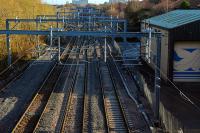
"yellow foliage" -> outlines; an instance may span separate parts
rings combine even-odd
[[[9,18],[34,18],[38,15],[44,14],[48,15],[49,14],[55,14],[55,8],[52,6],[44,4],[42,4],[41,0],[0,0],[0,30],[5,29],[5,20]],[[24,50],[31,48],[29,47],[34,47],[35,39],[34,41],[35,37],[33,36],[11,36],[11,40],[12,50],[13,53],[21,54]],[[10,28],[21,29],[35,29],[35,24],[21,23],[23,24],[18,25],[15,27],[16,24],[15,23],[10,25]],[[7,54],[5,44],[5,36],[0,36],[0,50],[1,54],[0,55],[0,59]]]

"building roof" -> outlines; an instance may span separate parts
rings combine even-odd
[[[143,21],[144,22],[146,22],[150,24],[165,28],[170,29],[172,29],[186,24],[200,20],[200,10],[175,10],[158,16],[152,17]]]

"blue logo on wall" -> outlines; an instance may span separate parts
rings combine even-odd
[[[174,70],[173,74],[174,79],[200,79],[200,49],[198,48],[181,48],[174,51]]]

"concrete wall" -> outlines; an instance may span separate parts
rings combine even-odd
[[[161,99],[160,106],[160,115],[163,126],[164,125],[166,132],[173,133],[183,133],[183,128],[182,128],[183,126],[179,120],[173,115],[173,113],[168,110],[163,103]],[[142,92],[144,92],[145,95],[151,106],[152,110],[154,109],[154,104],[153,106],[154,101],[154,97],[155,97],[153,92],[150,91],[150,89],[145,81],[145,79],[138,71],[135,76],[135,77],[137,80],[139,85]],[[186,133],[191,133],[189,132],[188,132]],[[189,131],[191,131],[190,129]]]
[[[171,133],[199,133],[200,131],[199,124],[199,116],[194,113],[196,111],[192,110],[195,108],[190,108],[190,106],[184,106],[185,104],[178,105],[181,103],[183,103],[184,102],[180,99],[177,101],[174,100],[174,96],[171,95],[172,92],[167,90],[166,88],[162,88],[161,91],[160,111],[160,113],[161,121],[165,128],[165,131]],[[150,88],[148,88],[148,84],[147,84],[146,80],[142,74],[138,72],[136,72],[134,76],[140,87],[141,93],[142,91],[149,102],[153,111],[154,108],[154,94]],[[184,111],[184,113],[181,113],[181,110],[185,110],[184,109],[189,111]],[[178,111],[175,109],[174,108],[176,105],[176,108],[180,108]],[[193,117],[190,113],[193,113],[194,115]],[[180,115],[176,115],[180,113],[182,114]],[[176,98],[175,98],[176,100],[178,99]]]

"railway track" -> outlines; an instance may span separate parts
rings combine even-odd
[[[138,90],[136,85],[132,77],[128,76],[122,69],[119,69],[123,66],[121,64],[117,64],[114,60],[114,58],[110,51],[110,58],[109,58],[107,63],[111,71],[110,71],[113,78],[113,80],[116,85],[116,92],[119,98],[120,103],[123,110],[126,121],[129,128],[129,132],[135,132],[146,133],[150,133],[151,131],[149,127],[150,126],[151,126],[150,122],[143,110],[142,104],[139,103],[137,97],[138,99]],[[131,107],[131,108],[129,107],[130,105]]]
[[[109,133],[110,129],[111,126],[109,124],[108,111],[106,115],[106,113],[107,109],[106,111],[107,107],[106,109],[106,103],[105,98],[106,100],[104,93],[103,85],[101,72],[100,67],[100,62],[98,59],[97,66],[97,72],[100,85],[101,93],[102,102],[103,108],[102,106],[104,118],[105,119],[104,122],[105,126],[104,129],[106,133]]]
[[[11,66],[7,67],[7,68],[0,72],[0,91],[4,91],[7,87],[8,86],[13,82],[20,78],[20,77],[24,72],[25,70],[29,68],[29,66],[35,61],[29,60],[31,61],[23,61],[23,57],[24,59],[26,55],[23,55],[21,56],[12,63]],[[33,48],[29,49],[25,51],[26,53],[31,51],[32,49]]]
[[[70,93],[68,101],[68,106],[67,104],[65,119],[63,123],[62,132],[71,132],[75,133],[84,132],[105,132],[105,130],[101,120],[104,115],[100,115],[101,113],[99,106],[98,100],[97,102],[97,97],[92,96],[90,93],[93,91],[93,92],[97,91],[95,87],[90,85],[91,82],[94,82],[90,79],[96,80],[96,78],[95,77],[91,77],[91,75],[96,75],[95,66],[94,67],[95,62],[92,62],[92,60],[87,58],[89,53],[89,58],[93,58],[94,49],[93,48],[89,48],[89,50],[86,50],[85,59],[85,65],[80,68],[78,74],[76,82]],[[96,95],[98,94],[94,94],[92,95]]]
[[[88,49],[83,48],[81,43],[85,44],[85,39],[83,38],[78,41],[74,42],[75,46],[71,49],[71,54],[65,52],[65,56],[68,56],[66,64],[60,65],[56,64],[52,70],[27,109],[13,130],[13,132],[40,132],[44,131],[51,132],[60,132],[65,133],[71,132],[75,133],[84,132],[84,133],[91,132],[118,132],[122,133],[133,132],[142,132],[146,125],[143,127],[136,127],[132,120],[137,120],[141,117],[137,114],[131,117],[131,113],[127,108],[133,101],[127,98],[126,92],[121,89],[125,87],[124,86],[118,74],[118,69],[111,57],[106,63],[100,60],[102,52],[93,47]],[[54,94],[58,92],[62,92],[62,102],[59,112],[55,121],[48,121],[48,118],[56,115],[49,116],[51,110],[54,110],[53,101],[55,103]],[[55,87],[60,85],[62,77],[66,78],[62,91],[58,88]],[[85,59],[85,61],[81,63],[80,59]],[[79,50],[75,52],[75,54],[73,49]],[[85,53],[83,53],[84,49]]]
[[[97,48],[94,46],[88,50],[88,61],[91,62],[86,65],[88,65],[87,80],[87,87],[85,93],[84,109],[83,126],[82,132],[86,133],[91,132],[89,133],[94,133],[98,132],[105,133],[107,132],[107,130],[104,106],[102,98],[103,98],[101,88],[100,80],[99,76],[98,61],[99,59],[96,57],[100,57],[99,53],[97,52]]]
[[[46,120],[46,118],[47,118],[49,117],[45,114],[50,110],[52,110],[52,107],[48,105],[51,104],[53,102],[54,102],[52,98],[53,93],[57,92],[54,90],[53,90],[50,97],[48,101],[48,103],[45,107],[41,115],[40,119],[39,119],[37,124],[34,130],[34,132],[40,132],[42,130],[46,130],[47,126],[49,125]],[[70,79],[74,80],[73,74],[75,73],[72,74],[72,71],[74,71],[72,67],[71,66],[68,70],[67,68],[68,74],[67,74],[68,76],[66,77],[72,78]],[[65,69],[64,71],[65,68],[63,68],[63,72],[62,70],[61,74],[63,73],[67,73]],[[59,80],[58,79],[57,84],[59,84]],[[70,85],[70,83],[72,82],[68,81]],[[59,79],[61,76],[60,74]],[[70,62],[73,63],[73,62],[74,61]]]
[[[86,84],[85,85],[86,78],[86,74],[87,68],[85,64],[88,62],[84,62],[86,63],[80,67],[77,67],[78,72],[76,74],[76,80],[74,80],[69,93],[68,100],[66,97],[66,102],[64,107],[65,111],[63,111],[63,121],[61,121],[62,125],[61,130],[61,132],[72,132],[77,133],[81,132],[82,126],[83,111],[84,99],[85,88]],[[84,54],[82,58],[86,59],[85,58],[86,54]]]
[[[70,101],[69,98],[71,94],[71,92],[74,87],[77,80],[77,76],[79,71],[79,62],[78,60],[75,64],[77,65],[75,66],[73,66],[73,68],[69,74],[69,81],[68,81],[70,85],[68,88],[68,92],[64,95],[66,96],[64,97],[62,106],[60,115],[57,125],[56,132],[66,132],[65,129],[66,131],[65,125],[66,127],[66,120],[67,110],[69,102],[73,102],[74,101]]]
[[[89,83],[88,85],[89,73],[89,69],[88,71],[89,67],[89,63],[86,63],[85,66],[86,67],[85,70],[85,77],[84,84],[85,82],[84,91],[84,99],[83,104],[84,102],[83,106],[84,104],[83,111],[82,126],[82,131],[83,133],[86,132],[91,132],[88,126],[89,126],[89,119],[90,115],[89,117],[89,111],[87,110],[91,109],[90,107],[90,103],[88,93],[88,87]],[[91,50],[89,49],[87,50],[86,51],[86,60],[91,63],[91,59],[88,59],[89,56],[90,58]]]
[[[107,67],[106,64],[100,63],[101,68],[102,81],[101,81],[103,85],[102,90],[104,97],[104,103],[106,114],[108,124],[109,132],[128,132],[128,128],[127,125],[123,111],[123,110],[119,101],[119,98],[116,93],[114,89],[114,84],[111,77],[110,76],[110,71]]]
[[[80,65],[80,59],[84,58],[83,57],[82,52],[81,45],[83,38],[78,38],[80,39],[77,39],[75,43],[74,42],[76,48],[72,50],[70,54],[69,55],[70,61],[66,63],[68,64],[62,64],[66,66],[63,70],[58,82],[60,84],[57,84],[51,95],[47,104],[34,130],[34,132],[44,132],[42,131],[49,132],[66,132],[64,127],[66,126],[65,120],[67,117],[67,109],[69,102],[70,104],[69,98],[74,87],[77,81],[77,77],[79,73]],[[58,100],[56,106],[55,100]]]
[[[15,61],[12,65],[12,66],[9,67],[0,73],[0,91],[4,91],[2,90],[6,89],[7,86],[19,78],[28,67],[31,61],[29,61],[25,63],[25,61],[19,61],[23,58],[19,58],[19,59]]]
[[[111,69],[108,63],[107,65],[105,62],[100,61],[99,65],[100,75],[100,80],[102,87],[103,98],[104,102],[104,106],[107,122],[108,132],[115,132],[126,133],[130,131],[128,125],[124,112],[123,108],[120,101],[118,94],[116,91],[116,85],[112,76],[111,71],[112,67]]]
[[[84,70],[81,69],[85,69],[85,67],[81,67],[83,68],[79,68],[79,73],[77,77],[77,78],[73,92],[70,92],[70,95],[68,100],[68,104],[66,110],[66,114],[63,123],[61,132],[72,132],[76,133],[80,132],[82,128],[82,122],[83,112],[82,114],[83,108],[83,100],[84,96],[83,94],[84,88],[84,84],[82,84],[78,86],[77,83],[78,81],[83,82],[84,78]]]
[[[44,109],[38,122],[34,130],[34,132],[38,132],[50,130],[54,130],[51,132],[60,132],[60,129],[57,127],[60,127],[60,123],[58,120],[56,127],[54,125],[52,129],[51,129],[52,126],[51,125],[52,124],[49,120],[48,122],[48,117],[51,117],[47,115],[50,113],[51,115],[51,110],[54,111],[54,108],[51,106],[54,104],[55,100],[54,94],[57,92],[61,91],[62,90],[58,90],[58,84],[60,84],[62,83],[61,80],[66,78],[67,86],[66,88],[64,84],[64,88],[62,89],[64,94],[63,105],[66,104],[66,100],[65,100],[67,96],[68,92],[65,91],[67,90],[69,85],[73,84],[74,80],[75,82],[76,74],[76,67],[75,67],[71,64],[74,64],[78,58],[77,55],[74,55],[74,50],[75,50],[79,47],[75,45],[72,49],[69,55],[68,60],[68,61],[64,62],[66,63],[61,65],[64,66],[64,67],[62,71],[60,77],[59,75],[58,81],[56,85],[56,86],[52,92],[47,104]],[[60,114],[62,114],[65,110],[64,105],[61,109]],[[73,43],[76,44],[77,40]],[[62,118],[59,118],[59,120],[61,119],[62,121]]]
[[[84,89],[83,104],[83,110],[82,114],[83,112],[82,116],[83,114],[82,121],[82,132],[84,132],[86,128],[85,126],[88,126],[86,124],[88,121],[87,120],[89,116],[88,115],[86,108],[88,108],[88,94],[87,96],[88,91],[87,86],[88,88],[88,63],[87,61],[85,64],[85,72],[84,85]],[[86,60],[88,61],[88,54],[86,49]]]
[[[122,82],[120,78],[119,77],[118,72],[115,70],[118,69],[114,67],[117,67],[112,64],[115,64],[111,61],[108,61],[108,64],[111,70],[112,67],[111,73],[114,81],[116,85],[116,92],[119,98],[119,99],[123,112],[127,125],[129,128],[129,132],[138,132],[143,133],[141,132],[148,133],[148,126],[144,119],[143,119],[142,115],[138,110],[137,106],[134,102],[129,96],[126,91],[125,88],[121,82]],[[131,108],[127,106],[132,106],[132,108]]]
[[[109,123],[108,115],[106,114],[105,99],[103,84],[100,66],[101,55],[102,55],[100,47],[97,47],[96,51],[97,59],[97,65],[96,63],[97,71],[98,79],[100,87],[100,92],[102,100],[102,104],[103,108],[102,106],[104,118],[105,119],[104,122],[105,126],[104,127],[106,133],[109,133],[110,129],[109,130],[109,125],[108,121]]]
[[[57,64],[54,64],[53,68],[52,69],[45,80],[40,88],[36,94],[28,107],[18,122],[14,128],[12,132],[14,133],[23,132],[32,132],[34,129],[39,119],[42,112],[45,107],[52,92],[58,78],[63,68],[64,67]],[[68,46],[67,49],[69,48]]]
[[[54,67],[50,73],[50,74],[45,82],[39,90],[34,98],[26,111],[23,115],[19,122],[17,124],[13,131],[14,133],[21,132],[32,132],[39,118],[41,113],[45,106],[52,91],[55,84],[54,81],[56,81],[59,75],[62,68],[62,67],[55,65],[54,66]]]

